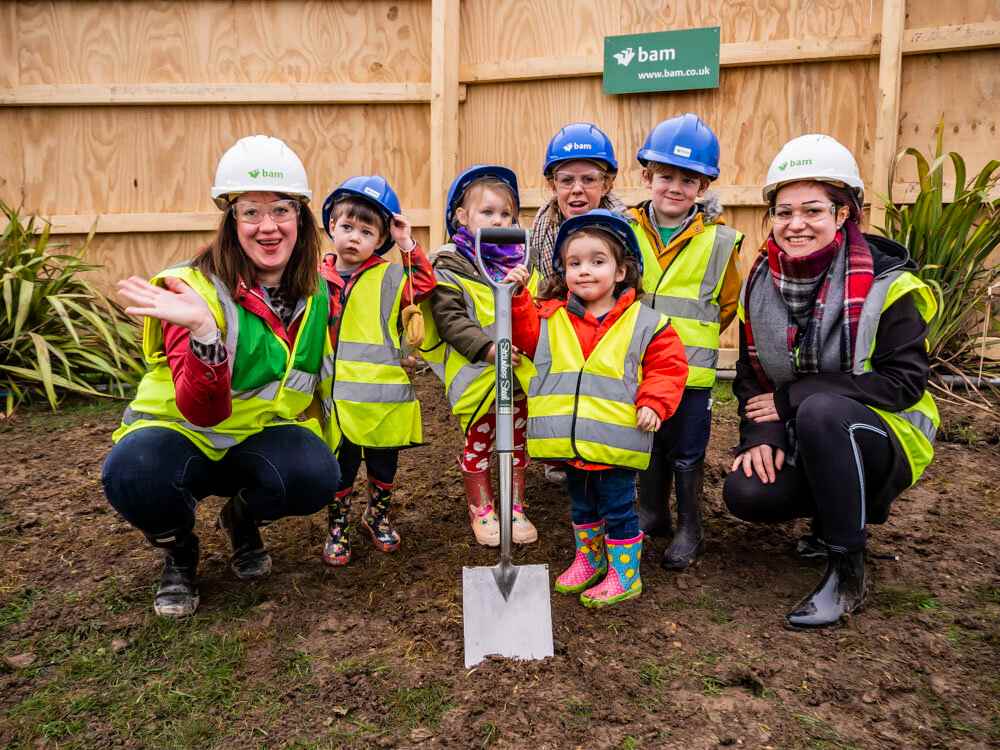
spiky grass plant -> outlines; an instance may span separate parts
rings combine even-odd
[[[69,245],[50,241],[49,224],[34,217],[23,219],[19,211],[0,200],[0,221],[6,220],[0,239],[2,313],[0,317],[0,389],[3,393],[2,412],[9,416],[21,401],[44,398],[55,410],[64,394],[73,393],[102,398],[124,398],[144,372],[139,347],[139,330],[122,308],[86,281],[83,274],[99,267],[82,261],[92,233],[74,254],[61,251]]]
[[[943,123],[938,126],[934,153],[927,157],[914,147],[899,153],[890,173],[884,227],[876,227],[882,234],[906,246],[920,267],[918,275],[935,290],[940,312],[930,326],[928,341],[933,368],[940,374],[970,375],[979,369],[977,341],[983,322],[986,296],[990,287],[1000,281],[1000,265],[990,258],[1000,244],[1000,199],[994,198],[1000,178],[1000,160],[991,160],[968,181],[965,160],[956,152],[943,153]],[[896,165],[908,157],[915,161],[921,190],[912,205],[895,204],[890,199]],[[950,161],[954,171],[955,185],[951,201],[945,201],[944,166]]]

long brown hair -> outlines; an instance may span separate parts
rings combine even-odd
[[[215,236],[212,240],[193,261],[192,265],[203,273],[216,275],[234,296],[241,280],[251,287],[258,285],[257,271],[240,244],[237,232],[235,217],[230,207],[226,209]],[[280,289],[289,299],[298,300],[312,295],[317,287],[321,248],[319,233],[314,215],[305,203],[299,202],[297,240],[281,279]],[[295,198],[280,194],[282,198]]]
[[[565,249],[576,237],[585,236],[600,240],[614,257],[617,267],[626,269],[624,280],[616,283],[614,291],[615,298],[619,297],[626,289],[633,288],[637,297],[643,294],[642,275],[637,258],[626,251],[625,247],[615,236],[591,225],[572,233],[560,249],[563,260],[563,271],[548,278],[539,291],[538,299],[565,299],[569,291],[565,276]]]

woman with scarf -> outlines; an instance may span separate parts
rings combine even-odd
[[[904,247],[884,238],[863,234],[859,227],[864,187],[851,152],[827,135],[800,136],[786,144],[771,163],[764,193],[771,220],[770,234],[747,279],[740,298],[740,353],[733,390],[739,401],[740,443],[724,488],[724,499],[731,512],[745,521],[768,523],[811,517],[813,533],[799,542],[800,555],[827,558],[827,568],[818,586],[785,616],[793,629],[832,626],[864,604],[869,582],[865,570],[866,525],[886,522],[893,499],[918,479],[932,458],[939,412],[926,389],[929,369],[925,335],[938,306],[929,288],[912,273],[917,269]]]
[[[477,542],[487,546],[499,546],[500,533],[489,470],[494,435],[495,347],[491,331],[495,315],[492,289],[481,274],[475,256],[475,235],[481,229],[515,225],[520,204],[516,175],[502,165],[477,165],[463,171],[453,182],[447,197],[445,222],[451,241],[431,254],[437,284],[429,302],[428,326],[421,353],[444,384],[447,397],[464,433],[464,447],[458,459],[463,476],[470,523]],[[512,542],[523,544],[537,541],[537,531],[525,514],[525,431],[527,412],[524,389],[515,390]],[[510,270],[524,260],[521,246],[482,244],[481,251],[485,269],[497,281],[502,281]],[[522,384],[526,384],[527,359],[523,363],[515,350],[514,355],[515,374]],[[536,273],[528,287],[533,294],[537,289]]]

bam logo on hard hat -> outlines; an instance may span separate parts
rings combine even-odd
[[[379,192],[370,186],[366,186],[363,188],[363,192],[372,197],[378,199],[381,197]]]
[[[641,63],[650,62],[661,62],[672,61],[676,59],[676,49],[672,48],[656,49],[648,50],[640,45],[637,52],[631,47],[614,54],[616,61],[620,66],[628,67],[634,59]]]
[[[258,177],[284,179],[284,172],[258,168],[247,172],[248,176],[254,179],[260,178]]]
[[[566,153],[576,150],[592,150],[593,148],[592,144],[571,142],[563,145],[563,149]]]
[[[675,145],[673,149],[673,154],[680,157],[685,158],[690,158],[692,151],[691,149],[680,145]]]
[[[809,166],[813,164],[813,160],[809,159],[801,159],[799,160],[790,160],[783,162],[777,166],[779,171],[785,171],[789,167],[795,168],[800,167]]]

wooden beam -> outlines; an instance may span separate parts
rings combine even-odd
[[[25,106],[171,105],[254,104],[294,104],[411,103],[425,103],[431,100],[431,85],[424,83],[380,83],[294,84],[68,84],[19,86],[0,89],[0,106],[18,107]]]
[[[745,185],[712,186],[711,190],[718,194],[723,205],[727,207],[748,206],[764,206],[760,186]],[[525,188],[520,191],[521,210],[537,208],[550,200],[551,192],[546,188]],[[613,192],[628,205],[634,205],[649,198],[649,192],[646,188],[640,187],[616,186]]]
[[[874,34],[862,37],[833,39],[788,39],[757,42],[723,43],[720,48],[720,68],[842,60],[879,58],[882,45],[880,35]],[[600,76],[603,72],[603,57],[599,54],[559,58],[539,57],[508,61],[461,65],[460,80],[465,83],[478,83]],[[996,47],[1000,46],[1000,21],[911,29],[903,33],[902,54],[911,55]]]
[[[65,214],[40,217],[51,224],[50,234],[88,234],[97,222],[96,233],[102,234],[215,231],[222,215],[219,211],[205,212],[143,213]],[[414,227],[429,227],[431,211],[425,208],[407,210],[406,214]],[[0,223],[0,232],[6,227],[6,221]],[[44,227],[43,221],[38,221],[38,231]],[[27,224],[28,216],[22,220]],[[317,223],[322,220],[317,216]]]
[[[431,62],[430,139],[431,144],[430,165],[431,182],[430,187],[430,245],[435,248],[448,238],[444,225],[444,215],[447,190],[457,170],[458,158],[458,108],[460,93],[459,70],[460,47],[459,43],[460,23],[460,0],[432,0]]]
[[[886,190],[893,163],[896,156],[899,121],[899,105],[901,86],[902,53],[905,19],[905,0],[883,0],[882,33],[879,62],[879,88],[876,111],[873,176],[868,192],[871,197],[871,208],[869,222],[871,226],[885,226],[885,205],[878,195]]]

